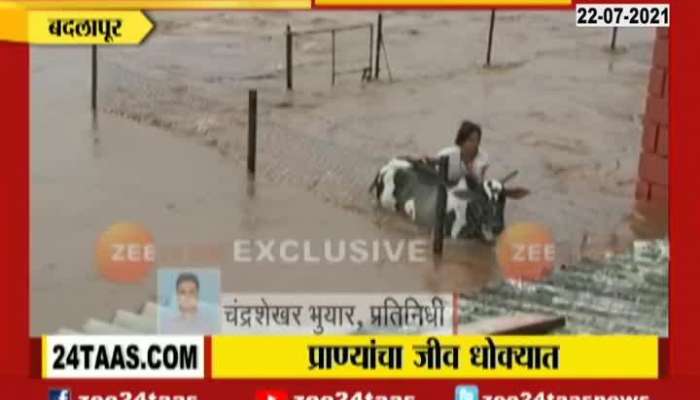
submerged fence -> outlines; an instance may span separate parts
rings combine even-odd
[[[363,23],[325,28],[312,29],[295,31],[288,24],[285,31],[286,53],[286,86],[287,90],[293,90],[294,74],[294,39],[299,37],[315,35],[330,34],[331,48],[330,52],[331,72],[331,86],[335,85],[337,76],[344,74],[361,73],[361,81],[368,81],[379,78],[380,68],[380,63],[383,51],[388,73],[390,74],[386,52],[386,46],[383,39],[383,15],[378,13],[376,26],[372,23]],[[339,70],[337,66],[337,58],[338,48],[336,39],[339,33],[368,30],[369,36],[367,51],[368,60],[367,64],[357,69]]]
[[[390,82],[392,78],[386,48],[385,37],[383,25],[383,15],[379,12],[375,23],[370,22],[332,27],[294,31],[290,25],[286,26],[285,34],[286,48],[286,90],[293,90],[294,74],[294,50],[295,38],[307,36],[329,34],[331,43],[330,56],[330,80],[331,86],[335,85],[337,77],[344,74],[361,73],[361,81],[365,82],[379,79],[381,68],[381,61],[383,57]],[[368,31],[367,56],[367,62],[359,68],[344,70],[338,69],[337,56],[339,49],[336,38],[343,33],[364,30]],[[98,47],[93,45],[91,49],[91,95],[90,110],[96,119],[98,107]],[[492,9],[490,13],[487,42],[485,67],[490,67],[492,63],[494,51],[493,51],[496,33],[495,28],[497,17],[496,10]],[[616,51],[618,44],[618,27],[611,28],[612,35],[609,47],[610,51]]]
[[[370,80],[372,75],[373,50],[374,40],[374,25],[370,23],[365,23],[329,28],[323,28],[297,31],[293,31],[288,24],[285,32],[286,40],[286,66],[287,90],[293,90],[293,56],[294,38],[304,36],[330,34],[331,42],[331,85],[335,85],[336,77],[341,74],[345,74],[361,72],[363,81]],[[346,70],[339,72],[337,68],[336,61],[337,46],[336,45],[336,37],[338,33],[362,30],[366,29],[369,33],[368,58],[367,65],[359,69]]]

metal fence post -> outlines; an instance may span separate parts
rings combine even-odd
[[[374,25],[370,24],[369,27],[369,64],[368,62],[369,73],[368,80],[372,80],[373,57],[374,35]]]
[[[293,90],[293,74],[292,67],[293,69],[292,51],[293,43],[292,38],[292,34],[290,25],[286,25],[286,70],[287,86],[287,90]]]
[[[438,189],[436,205],[436,216],[433,239],[433,254],[441,255],[443,251],[443,247],[445,223],[446,206],[447,198],[447,187],[446,187],[448,175],[448,156],[442,156],[439,160],[439,174],[442,180],[442,182]]]
[[[97,113],[97,73],[98,75],[97,66],[97,46],[93,45],[91,50],[92,56],[92,71],[91,94],[91,110],[94,118]]]
[[[247,164],[248,174],[255,175],[256,157],[256,147],[257,125],[257,89],[249,90],[249,110],[248,133],[248,151]]]
[[[378,80],[380,69],[380,62],[381,44],[383,40],[383,18],[381,13],[378,14],[377,29],[377,35],[375,61],[375,65],[374,78]]]
[[[336,71],[336,32],[335,30],[331,30],[332,50],[332,58],[331,62],[332,66],[332,78],[331,83],[333,87],[335,85]]]
[[[493,41],[493,36],[495,20],[495,9],[493,9],[491,13],[490,22],[489,32],[488,43],[487,54],[486,65],[489,66],[491,65],[492,43]]]

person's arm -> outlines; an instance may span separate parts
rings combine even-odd
[[[477,169],[475,172],[483,183],[488,169],[490,165],[489,160],[487,153],[480,149],[476,160],[477,164]]]
[[[431,164],[436,164],[438,160],[437,158],[432,157],[425,155],[421,156],[417,156],[419,157],[411,156],[403,156],[399,158],[412,162],[421,162]]]
[[[422,161],[429,164],[437,164],[439,160],[439,157],[433,157],[425,155],[421,157],[421,161]]]
[[[441,150],[433,157],[425,156],[426,161],[433,165],[438,166],[441,158],[447,156],[448,158],[453,156],[455,151],[453,147],[448,147]]]
[[[480,178],[482,182],[485,180],[486,173],[489,167],[489,164],[485,164],[481,169],[480,174]]]

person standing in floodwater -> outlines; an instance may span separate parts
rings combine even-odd
[[[454,141],[454,145],[440,150],[434,158],[425,156],[422,160],[427,162],[437,164],[442,156],[448,156],[448,181],[452,183],[456,182],[463,177],[469,175],[481,183],[484,179],[486,171],[489,165],[487,153],[480,148],[482,133],[481,126],[468,120],[464,120],[460,125]]]

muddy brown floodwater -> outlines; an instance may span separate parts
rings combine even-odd
[[[135,221],[152,232],[157,246],[207,248],[241,239],[351,240],[355,239],[430,240],[429,233],[375,209],[366,189],[377,168],[394,154],[429,154],[450,143],[460,120],[467,117],[483,124],[483,146],[491,157],[495,177],[518,168],[518,184],[532,188],[532,196],[508,205],[507,221],[535,221],[550,226],[562,250],[559,261],[563,263],[623,249],[635,234],[631,228],[635,176],[642,131],[640,122],[650,61],[653,30],[621,30],[618,42],[623,50],[613,55],[604,49],[610,38],[608,29],[575,29],[573,12],[498,12],[494,50],[494,68],[483,69],[488,12],[387,12],[385,38],[393,82],[360,83],[359,74],[340,75],[336,87],[330,88],[328,41],[324,36],[301,38],[295,43],[295,91],[284,92],[284,25],[299,29],[374,21],[377,14],[356,12],[283,13],[152,13],[158,28],[142,47],[100,49],[100,110],[97,129],[93,129],[89,112],[89,50],[85,48],[32,48],[31,206],[31,313],[33,334],[51,332],[62,326],[76,327],[89,317],[108,319],[117,308],[134,309],[155,295],[155,274],[140,284],[124,285],[105,281],[95,269],[94,250],[98,235],[115,222]],[[491,250],[476,244],[447,242],[442,260],[417,263],[368,262],[362,265],[332,265],[235,262],[223,252],[194,259],[168,260],[168,266],[220,266],[224,291],[458,291],[469,293],[501,278]],[[245,174],[246,100],[249,87],[259,89],[258,175],[252,187]],[[339,69],[366,64],[367,32],[339,35]]]

